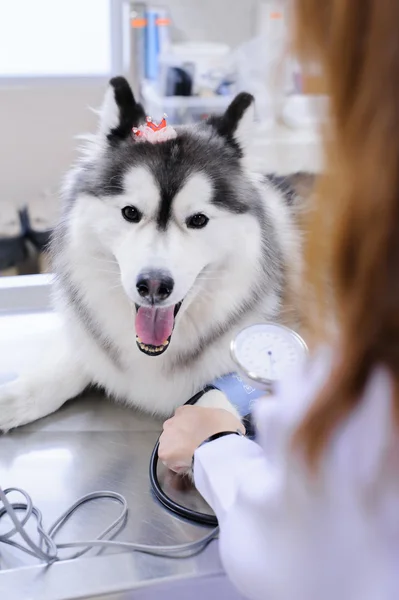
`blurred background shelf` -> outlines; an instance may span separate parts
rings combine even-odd
[[[157,120],[161,119],[164,113],[166,113],[169,121],[173,124],[189,124],[198,122],[205,119],[212,114],[222,114],[233,99],[235,95],[230,95],[224,96],[220,95],[206,96],[162,96],[158,91],[155,83],[147,80],[143,82],[141,90],[142,100],[147,113]]]
[[[161,4],[126,0],[18,0],[4,0],[0,5],[0,154],[0,275],[49,270],[47,258],[35,235],[29,236],[19,229],[19,212],[25,208],[31,216],[34,230],[46,234],[53,228],[59,209],[59,186],[65,173],[78,157],[76,136],[97,130],[97,116],[89,108],[100,107],[109,78],[123,73],[133,83],[135,94],[144,102],[146,113],[159,120],[165,112],[172,124],[198,123],[210,114],[221,114],[237,92],[245,90],[256,96],[257,122],[248,158],[250,168],[283,173],[301,170],[318,171],[322,165],[318,128],[322,120],[323,87],[317,73],[301,74],[295,61],[284,53],[286,13],[284,0],[161,0]],[[20,236],[24,241],[13,261],[6,252],[10,239]]]

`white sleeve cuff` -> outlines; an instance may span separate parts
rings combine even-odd
[[[220,523],[235,501],[237,493],[249,463],[263,455],[262,447],[247,438],[232,434],[205,444],[196,450],[194,461],[194,478],[197,489],[214,511]]]

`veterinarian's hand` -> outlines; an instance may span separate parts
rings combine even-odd
[[[222,409],[193,406],[184,406],[177,409],[175,416],[164,423],[163,432],[160,439],[159,458],[168,468],[176,472],[183,472],[191,467],[193,454],[201,443],[214,434],[225,431],[240,431],[245,434],[245,429],[241,422],[229,411]]]

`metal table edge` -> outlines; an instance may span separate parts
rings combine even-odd
[[[52,309],[51,295],[54,281],[54,275],[49,274],[47,275],[32,275],[8,277],[0,277],[0,315],[27,312],[45,311]]]

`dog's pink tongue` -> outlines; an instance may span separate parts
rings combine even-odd
[[[166,308],[139,307],[136,317],[136,333],[143,343],[152,346],[161,346],[170,336],[172,334],[174,322],[174,306]]]

